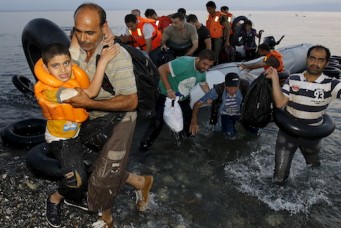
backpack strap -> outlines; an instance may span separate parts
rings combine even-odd
[[[115,95],[115,91],[114,88],[111,83],[106,73],[104,71],[104,76],[103,78],[101,87],[106,91],[112,94],[113,95]],[[96,67],[97,67],[99,59],[100,59],[100,55],[98,53],[96,56]]]

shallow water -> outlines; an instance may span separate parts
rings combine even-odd
[[[286,187],[272,186],[271,179],[273,170],[275,140],[278,128],[272,123],[261,131],[258,137],[246,135],[240,128],[241,136],[235,140],[231,141],[216,133],[211,132],[206,120],[208,108],[200,110],[201,132],[197,137],[190,138],[179,146],[175,145],[173,134],[166,127],[148,154],[142,154],[137,151],[137,145],[147,124],[145,121],[139,121],[135,136],[129,167],[132,172],[154,174],[155,183],[152,189],[152,203],[149,212],[141,215],[133,212],[132,203],[134,196],[130,188],[125,188],[117,199],[114,213],[119,225],[127,227],[329,227],[341,227],[341,181],[340,174],[341,162],[340,157],[341,116],[340,112],[341,102],[336,100],[327,110],[337,124],[333,134],[323,140],[321,156],[323,165],[317,169],[306,168],[303,158],[299,152],[295,155],[292,166],[290,180]],[[19,92],[11,82],[13,75],[23,75],[34,81],[24,55],[21,44],[21,31],[29,20],[38,17],[44,17],[52,20],[68,31],[72,25],[72,12],[38,12],[12,13],[0,12],[0,111],[0,128],[20,120],[35,117],[41,117],[40,110],[35,101]],[[341,37],[341,31],[337,29],[341,17],[338,13],[296,12],[236,12],[237,15],[245,15],[252,19],[256,28],[265,30],[264,36],[274,35],[277,41],[283,34],[286,34],[279,47],[304,42],[319,43],[330,47],[333,53],[341,55],[341,49],[338,38]],[[123,18],[127,12],[110,11],[108,15],[114,31],[119,34],[124,31]],[[15,154],[20,157],[24,156],[25,150],[0,145],[0,155]],[[206,11],[195,11],[202,23],[206,17]],[[168,11],[160,11],[159,15],[168,13]]]

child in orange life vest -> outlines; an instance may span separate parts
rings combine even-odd
[[[86,109],[74,108],[69,104],[61,103],[65,100],[77,95],[77,91],[73,88],[78,87],[82,88],[89,97],[96,97],[99,93],[107,64],[119,51],[119,46],[113,45],[103,49],[97,66],[96,73],[90,84],[86,73],[80,68],[72,64],[71,55],[67,47],[59,43],[52,43],[45,48],[42,52],[42,58],[36,63],[34,71],[39,81],[34,86],[35,95],[47,121],[47,125],[45,134],[45,138],[48,144],[48,148],[55,156],[61,164],[62,173],[65,177],[56,192],[49,196],[47,200],[47,206],[46,213],[47,219],[50,224],[56,224],[56,221],[52,221],[55,216],[50,216],[52,211],[51,207],[60,207],[60,202],[64,197],[68,198],[83,197],[76,194],[74,189],[86,188],[87,174],[82,158],[82,154],[81,143],[77,136],[79,132],[80,126],[88,117]]]
[[[88,115],[85,110],[74,108],[70,105],[61,103],[65,100],[77,95],[77,91],[72,88],[78,87],[82,88],[87,95],[91,98],[96,97],[101,87],[104,74],[107,63],[118,53],[119,47],[115,45],[109,47],[102,50],[102,54],[96,70],[96,74],[90,84],[88,78],[85,72],[77,66],[72,64],[71,56],[68,48],[58,43],[54,43],[47,46],[42,53],[42,58],[36,64],[34,70],[38,80],[35,86],[35,94],[42,109],[44,117],[48,119],[47,124],[47,130],[45,136],[48,143],[65,139],[73,138],[78,132],[80,123],[86,120]]]

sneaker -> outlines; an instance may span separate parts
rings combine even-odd
[[[101,219],[99,219],[94,223],[93,223],[91,227],[94,228],[113,228],[113,221],[112,221],[108,223]]]
[[[64,203],[69,206],[75,207],[85,211],[86,211],[90,210],[88,208],[87,196],[85,197],[81,200],[81,202],[76,201],[72,199],[64,199]]]
[[[143,188],[135,191],[136,193],[136,199],[137,209],[142,212],[146,210],[148,207],[149,197],[149,193],[153,183],[153,176],[144,176],[145,180],[145,183]]]
[[[53,227],[60,227],[61,225],[61,218],[60,220],[61,214],[61,203],[55,204],[50,201],[49,197],[48,196],[46,203],[46,218],[48,223]]]

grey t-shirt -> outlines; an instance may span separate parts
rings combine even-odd
[[[169,40],[177,44],[182,44],[192,41],[198,40],[198,35],[195,26],[189,23],[185,22],[184,27],[184,29],[179,30],[175,28],[175,27],[171,25],[166,28],[163,33],[162,38],[162,44],[165,44],[167,40]]]

